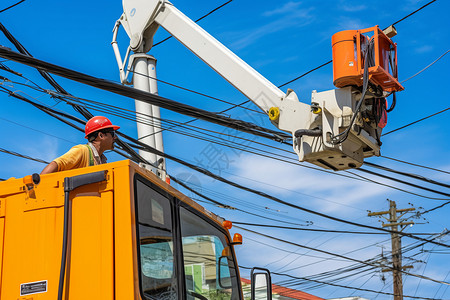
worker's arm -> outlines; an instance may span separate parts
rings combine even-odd
[[[40,174],[43,175],[43,174],[47,174],[55,172],[59,171],[58,170],[58,166],[56,162],[54,161],[53,161],[47,165],[41,172]]]

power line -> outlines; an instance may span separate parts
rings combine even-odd
[[[188,133],[182,133],[182,134],[196,138],[209,141],[220,145],[227,146],[233,148],[250,153],[277,160],[292,164],[303,166],[305,166],[297,162],[297,160],[292,158],[292,161],[288,161],[283,159],[279,155],[272,157],[272,156],[248,150],[248,147],[244,148],[239,146],[240,147],[233,146],[225,142],[215,141],[210,139],[209,137],[205,139]],[[88,100],[80,98],[70,95],[63,95],[63,98],[60,98],[61,99],[67,102],[64,98],[69,96],[70,98],[78,101],[81,100],[88,101],[89,103],[93,103],[98,105],[102,107],[110,107],[123,110],[123,109],[110,105],[103,103],[97,102],[92,100]],[[95,106],[90,106],[99,111],[106,112],[110,114],[113,114],[117,116],[121,116],[122,115],[103,109],[95,108]],[[387,170],[405,175],[406,173],[390,169],[373,164],[373,166],[377,166],[380,168],[384,168]],[[55,97],[57,97],[54,92],[42,89],[42,92],[45,92]],[[413,174],[408,174],[408,176],[413,176],[416,178],[424,179],[421,176]],[[249,148],[271,154],[271,152],[266,151],[252,147]],[[75,104],[68,102],[70,104],[73,106]],[[127,119],[135,119],[130,117]],[[285,157],[290,160],[290,157]],[[159,120],[164,121],[163,118]],[[137,122],[141,122],[138,119]],[[285,151],[287,150],[281,149]]]
[[[277,87],[280,88],[297,80],[307,75],[312,72],[321,68],[333,62],[331,60],[327,62],[306,72],[299,76]]]
[[[232,146],[228,141],[224,142],[212,140],[208,134],[208,138],[204,138],[194,135],[190,133],[186,133],[177,132],[184,135],[218,144],[261,156],[292,164],[303,166],[296,159],[288,157],[278,155],[274,156],[266,155],[273,153],[266,151],[248,146],[249,147]],[[102,109],[105,107],[110,107],[119,110],[124,110],[124,109],[103,103],[97,102],[96,101],[79,98],[72,95],[62,95],[62,98],[56,96],[57,92],[41,89],[40,91],[47,93],[53,96],[65,101],[72,106],[77,105],[65,99],[67,97],[82,103],[86,106],[86,104],[79,101],[86,101],[98,105],[98,107],[94,106],[89,106],[93,109],[99,111],[104,112],[118,116],[123,117],[123,116],[117,113],[111,112],[113,111]],[[394,170],[384,167],[373,164],[367,163],[369,165],[384,169],[385,170],[407,176],[413,177],[422,180],[426,180],[422,176],[403,172]],[[263,152],[268,154],[257,153],[248,149],[248,148]],[[281,158],[284,157],[293,161],[288,161]],[[134,117],[128,117],[129,120],[133,119],[134,121]],[[275,148],[281,150],[288,152],[287,150]],[[164,119],[159,119],[160,121],[164,121]],[[138,122],[142,123],[142,121],[136,120]],[[172,130],[168,129],[171,131],[178,132],[176,131]],[[135,115],[139,113],[134,112]],[[127,110],[125,110],[131,112],[133,111]],[[153,124],[147,124],[150,126]],[[232,135],[226,134],[228,136]],[[266,146],[268,145],[262,144]]]
[[[0,13],[4,12],[20,4],[26,0],[22,0],[4,9],[0,10]]]
[[[294,227],[290,227],[274,225],[248,223],[236,221],[232,221],[233,224],[262,227],[273,228],[275,228],[292,230],[305,231],[317,232],[336,233],[357,234],[364,234],[368,235],[375,234],[379,235],[380,234],[386,234],[383,232],[368,232],[348,231],[340,230],[322,229],[302,228]],[[412,233],[410,234],[417,235],[433,235],[436,233]]]
[[[349,171],[345,171],[345,172],[358,177],[365,180],[379,185],[388,187],[399,191],[413,195],[424,198],[434,200],[449,200],[446,198],[439,198],[427,196],[416,193],[399,188],[394,186],[388,185],[384,183],[376,181],[367,177],[357,174],[354,173]],[[374,173],[375,175],[376,177],[378,173]]]
[[[334,217],[292,204],[278,198],[239,184],[226,179],[211,172],[205,169],[182,160],[166,153],[164,153],[130,137],[126,137],[131,141],[143,147],[150,152],[174,161],[206,175],[210,177],[238,188],[255,194],[290,207],[336,221],[348,224],[391,233],[390,230],[357,223]],[[399,234],[416,239],[433,243],[446,247],[450,247],[449,245],[444,244],[431,241],[401,232]],[[10,94],[27,102],[31,102],[27,99],[9,91]],[[44,107],[44,111],[54,116],[55,112],[48,108]],[[34,103],[37,108],[44,106]],[[73,119],[80,122],[78,118],[70,117]],[[71,123],[64,120],[69,126]],[[78,130],[83,131],[79,127]],[[68,117],[70,115],[64,114]],[[58,117],[56,118],[60,119],[62,118]]]
[[[47,161],[31,157],[26,155],[20,154],[16,152],[4,149],[5,148],[0,148],[0,152],[1,152],[12,155],[23,158],[31,160],[42,163],[46,164],[50,164]]]
[[[208,197],[201,193],[190,187],[186,184],[176,178],[170,176],[171,180],[172,180],[193,193],[220,207],[225,208],[231,209],[239,211],[265,219],[268,219],[274,221],[283,223],[287,223],[297,225],[302,225],[304,224],[293,223],[272,218],[252,213],[249,212],[238,208],[232,207],[223,203],[217,201],[209,197]]]
[[[420,119],[416,121],[410,123],[403,126],[390,131],[386,133],[385,133],[381,135],[384,136],[397,131],[405,128],[410,126],[427,119],[442,113],[447,111],[450,110],[450,107],[447,108],[433,114]]]
[[[273,239],[277,241],[286,243],[291,245],[296,246],[314,251],[338,257],[352,261],[368,265],[371,266],[378,267],[380,266],[369,262],[360,260],[342,255],[323,250],[318,249],[292,242],[282,239],[268,235],[258,232],[245,228],[237,226],[235,226],[235,227],[252,233],[258,235],[268,238]],[[416,274],[411,273],[404,271],[400,271],[404,274],[432,281],[438,283],[448,285],[450,285],[450,283],[434,279]],[[386,268],[393,269],[392,267],[386,266],[385,265]]]
[[[439,169],[429,167],[413,163],[408,162],[401,160],[381,155],[380,157],[391,160],[396,161],[401,163],[410,165],[427,169],[432,170],[438,172],[449,174],[450,174],[450,172]]]
[[[401,83],[403,83],[413,78],[421,73],[430,67],[438,61],[448,53],[450,52],[450,49],[448,50],[438,58],[430,64],[423,69],[418,72],[410,77],[402,81]]]
[[[238,107],[260,114],[266,115],[266,114],[259,110],[255,110],[248,107],[241,106],[244,104],[235,104],[231,102],[212,96],[187,88],[174,84],[168,82],[151,76],[149,75],[138,72],[132,70],[131,73],[140,75],[147,78],[152,79],[157,81],[174,87],[188,92],[192,93],[218,101],[226,104],[235,105]]]
[[[440,186],[447,188],[450,188],[450,185],[445,183],[439,182],[429,178],[424,177],[424,176],[411,173],[408,173],[396,170],[383,166],[368,162],[365,162],[365,165],[375,168],[376,168],[393,173],[412,178],[423,181]]]
[[[218,7],[217,7],[201,17],[194,21],[196,22],[196,23],[210,15],[221,8],[233,1],[234,0],[230,0],[226,2]],[[162,40],[161,41],[154,44],[153,47],[157,46],[162,43],[168,40],[173,37],[171,34],[170,36]]]
[[[266,198],[284,205],[326,218],[336,221],[348,224],[391,233],[391,230],[384,229],[349,221],[335,217],[330,216],[326,214],[317,212],[285,201],[273,196],[239,184],[235,182],[228,180],[205,169],[187,162],[183,160],[153,148],[137,140],[130,137],[126,137],[131,141],[142,146],[145,150],[186,166],[212,178],[246,191]],[[431,241],[401,232],[399,234],[413,238],[437,244],[446,247],[450,247],[449,245],[444,244]],[[29,100],[21,96],[9,91],[10,94],[23,100],[29,103]],[[56,115],[54,111],[48,108],[43,110],[52,115]],[[39,108],[43,106],[35,103],[34,105]],[[71,123],[64,120],[62,121],[70,125]],[[77,118],[71,117],[73,119],[79,121]],[[83,131],[80,127],[77,129]],[[0,88],[7,90],[1,86]],[[60,119],[60,117],[54,116]]]
[[[391,293],[385,292],[368,289],[353,287],[346,285],[341,285],[333,283],[316,280],[305,277],[296,276],[288,274],[275,272],[271,272],[271,274],[288,277],[293,279],[306,281],[318,283],[320,284],[333,286],[343,288],[354,290],[363,291],[382,294],[385,295],[393,296],[395,294]],[[434,300],[440,300],[434,298],[420,297],[403,295],[403,297],[411,298],[415,299]],[[248,269],[252,269],[247,267],[239,266],[241,268]],[[297,285],[299,284],[293,284],[295,285],[293,286]]]
[[[450,197],[450,194],[448,193],[443,192],[435,190],[435,189],[428,188],[420,185],[414,184],[410,182],[402,180],[385,175],[377,173],[374,172],[363,168],[359,168],[355,170],[361,171],[366,173],[384,178],[401,183],[407,185],[420,189],[428,191],[434,193],[442,195],[448,197]]]
[[[8,39],[18,50],[25,57],[33,58],[32,56],[24,46],[8,31],[4,25],[0,23],[0,29]],[[61,86],[44,70],[36,68],[43,78],[48,82],[59,92],[66,95],[71,95]],[[138,161],[148,163],[137,153],[128,145],[118,139],[117,144],[119,145],[133,158]],[[88,120],[94,116],[88,111],[85,108],[75,105],[73,108],[78,112],[87,120]]]
[[[2,87],[6,91],[12,96],[32,104],[36,107],[43,110],[51,115],[55,117],[56,116],[51,114],[62,114],[64,117],[68,117],[82,124],[86,123],[76,118],[70,117],[67,114],[56,111],[44,106],[40,105],[33,104],[32,100],[28,100],[23,97],[18,95],[7,89]],[[258,153],[253,152],[246,149],[240,148],[240,150],[254,154],[274,159],[288,163],[308,168],[317,170],[323,172],[329,173],[340,176],[348,177],[348,176],[340,173],[336,173],[301,164],[296,161],[294,162],[283,159],[278,155],[275,157],[269,156],[264,154]],[[407,193],[415,195],[421,197],[437,200],[447,200],[443,199],[434,198],[414,193],[395,187],[372,180],[369,179],[356,174],[350,173],[351,174],[359,177],[371,182],[401,191]],[[141,150],[145,150],[145,147],[141,146],[135,146],[136,147],[140,147]],[[70,125],[67,121],[64,120],[57,117],[60,120]],[[77,126],[78,131],[82,131],[82,129]],[[124,135],[129,141],[130,139]],[[49,113],[50,110],[53,113]],[[142,160],[137,159],[141,162]],[[68,95],[64,97],[69,97]],[[354,179],[354,177],[349,177]]]
[[[50,72],[51,73],[85,84],[130,98],[136,99],[179,113],[238,130],[277,141],[293,138],[285,133],[265,128],[252,123],[233,119],[191,106],[166,98],[129,87],[118,84],[114,82],[105,80],[52,64],[18,53],[12,51],[4,47],[0,47],[0,56],[21,63]]]
[[[4,87],[0,86],[0,89],[3,89],[5,93],[7,93],[11,96],[28,103],[58,119],[82,132],[84,130],[79,127],[74,125],[58,116],[59,115],[84,125],[85,121],[81,120],[66,113],[52,109],[52,108],[34,102]],[[139,141],[128,136],[118,132],[118,136],[119,135],[129,140],[136,144],[135,147],[139,147],[139,149],[147,151],[151,151],[156,150],[152,148],[154,150],[149,150],[148,146]],[[296,164],[303,167],[316,170],[322,172],[344,177],[353,178],[353,177],[344,174],[336,173],[322,169],[317,168],[306,165]],[[276,159],[294,164],[292,162],[286,161],[279,158]],[[140,162],[145,162],[141,160],[137,160]]]
[[[392,25],[395,25],[401,22],[411,16],[423,9],[429,5],[437,1],[438,0],[433,0],[429,2],[418,9],[409,14],[401,19],[393,23]]]

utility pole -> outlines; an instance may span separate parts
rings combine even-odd
[[[368,216],[380,216],[386,219],[390,223],[383,223],[381,227],[391,227],[392,232],[391,235],[392,257],[392,269],[384,270],[382,271],[392,271],[393,275],[393,286],[394,300],[403,300],[402,269],[412,268],[412,266],[407,266],[403,267],[402,264],[401,238],[398,233],[399,231],[399,226],[401,227],[400,232],[408,225],[414,224],[414,222],[405,222],[402,218],[407,212],[414,211],[416,208],[397,209],[395,201],[388,200],[390,205],[389,211],[375,212],[369,212]],[[383,215],[388,215],[388,218],[387,218]]]

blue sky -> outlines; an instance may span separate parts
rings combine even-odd
[[[360,29],[378,25],[385,28],[428,2],[408,0],[348,1],[341,0],[307,1],[259,1],[236,0],[201,21],[200,25],[276,85],[280,85],[331,59],[331,35],[341,30]],[[231,149],[176,133],[165,132],[164,143],[166,153],[203,166],[227,178],[266,192],[282,199],[316,211],[363,224],[381,226],[377,219],[367,217],[367,210],[379,211],[388,209],[387,199],[396,200],[398,208],[422,207],[426,210],[442,204],[443,200],[431,200],[374,184],[325,173]],[[117,66],[111,46],[113,25],[122,13],[121,1],[26,1],[16,7],[0,14],[0,22],[37,58],[101,78],[119,81]],[[85,142],[81,133],[39,111],[29,105],[0,93],[1,148],[49,161],[65,152],[73,145]],[[406,79],[421,70],[450,49],[449,1],[439,0],[397,25],[398,63],[400,81]],[[261,237],[233,227],[232,232],[240,232],[244,237],[244,245],[236,248],[239,263],[244,266],[266,266],[274,271],[304,277],[346,266],[353,263]],[[450,172],[448,111],[382,138],[382,155]],[[168,161],[168,174],[187,181],[207,195],[232,206],[268,217],[295,223],[315,222],[309,228],[359,231],[363,229],[303,213],[220,183],[174,163]],[[245,102],[246,98],[175,40],[171,39],[150,51],[158,60],[157,74],[159,79],[235,103]],[[405,90],[397,95],[397,107],[389,116],[386,132],[447,108],[449,104],[447,92],[450,55],[446,55],[430,68],[404,84]],[[389,236],[323,233],[247,227],[292,242],[364,260],[390,251]],[[447,254],[435,253],[447,249],[429,244],[404,254],[417,260],[410,272],[450,283]],[[283,88],[293,88],[302,102],[310,103],[311,90],[325,91],[333,88],[332,66],[328,65]],[[74,95],[133,110],[135,101],[55,77],[64,88]],[[159,95],[213,112],[228,109],[228,105],[159,83]],[[404,295],[450,300],[450,290],[444,285],[406,276]],[[372,271],[342,280],[337,284],[391,293],[391,274]],[[0,152],[0,178],[19,177],[42,170],[44,165]],[[442,232],[448,225],[449,205],[424,215],[408,232]],[[385,295],[330,286],[311,289],[303,285],[294,287],[324,298],[352,296],[383,300],[392,298]],[[225,2],[216,0],[174,1],[174,5],[193,20]],[[450,182],[448,174],[402,164],[383,158],[370,158],[370,162],[421,175],[446,183]],[[21,85],[3,82],[7,87],[39,102],[76,115],[67,105]],[[281,225],[272,221],[202,203],[206,208],[232,221]],[[240,136],[287,150],[291,148],[196,120],[195,126]],[[235,108],[229,112],[230,116],[270,127],[270,123],[258,113]],[[6,65],[47,89],[51,87],[33,69],[6,61]],[[108,114],[113,123],[120,124],[122,132],[136,137],[136,123]],[[445,197],[375,177],[366,177],[426,196],[440,198]],[[189,118],[164,110],[161,117],[184,122]],[[118,38],[123,53],[129,40],[123,30]],[[0,70],[1,75],[23,84],[27,81]],[[158,41],[169,35],[161,28],[154,39]],[[295,158],[294,154],[272,149],[271,152]],[[0,45],[14,48],[1,34]],[[413,239],[403,238],[403,246],[415,243]],[[17,1],[3,0],[0,9]],[[111,161],[122,159],[111,152],[108,156]],[[274,277],[274,282],[281,282],[287,278]],[[449,244],[449,237],[440,240]]]

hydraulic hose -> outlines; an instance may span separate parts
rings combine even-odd
[[[295,131],[294,135],[296,138],[300,138],[303,136],[321,136],[322,134],[322,130],[320,129],[299,129]]]

